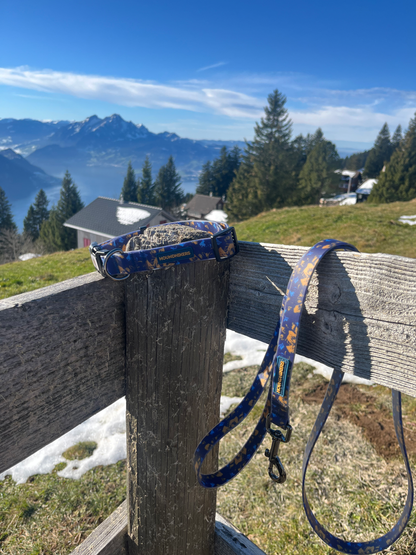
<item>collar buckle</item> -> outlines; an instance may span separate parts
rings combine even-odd
[[[239,246],[235,229],[234,227],[228,227],[212,235],[211,240],[212,247],[217,261],[220,262],[226,259],[236,255],[239,251]],[[234,254],[230,256],[224,257],[220,256],[218,244],[216,238],[228,234],[226,233],[231,233],[234,245]]]

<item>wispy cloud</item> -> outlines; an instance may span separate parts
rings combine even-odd
[[[208,66],[203,67],[198,69],[197,72],[200,72],[216,68],[223,66],[228,64],[229,62],[222,61]]]
[[[131,107],[162,108],[178,109],[199,112],[209,112],[235,118],[257,118],[262,114],[263,101],[249,95],[231,90],[203,87],[198,88],[195,84],[191,87],[181,86],[174,86],[132,79],[69,73],[47,70],[38,71],[22,67],[12,69],[0,68],[0,84],[46,92],[66,94],[81,98],[105,101],[119,105]]]

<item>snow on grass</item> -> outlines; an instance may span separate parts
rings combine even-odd
[[[92,417],[61,437],[11,468],[0,475],[0,481],[7,475],[11,475],[15,483],[24,483],[32,475],[50,473],[58,463],[66,462],[67,466],[58,472],[59,476],[67,478],[78,479],[87,471],[99,465],[109,465],[126,458],[126,426],[125,417],[126,405],[124,397]],[[232,370],[261,364],[267,347],[265,343],[252,339],[227,329],[225,351],[241,357],[241,360],[234,360],[224,364],[224,373]],[[98,445],[90,457],[80,460],[66,460],[62,455],[66,450],[78,442],[94,441]],[[314,373],[319,374],[329,379],[333,370],[324,365],[302,356],[296,355],[295,362],[306,362],[315,367]],[[222,396],[220,411],[222,416],[232,404],[239,403],[242,397],[230,397]],[[372,384],[368,381],[345,373],[344,381],[351,383],[359,383]]]

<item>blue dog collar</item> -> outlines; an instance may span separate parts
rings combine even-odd
[[[165,227],[173,224],[187,226],[209,233],[210,237],[188,241],[171,245],[143,250],[126,251],[127,244],[131,238],[144,233],[146,227],[141,228],[137,231],[120,236],[99,244],[93,242],[90,246],[91,258],[95,268],[103,276],[118,281],[126,279],[133,273],[165,268],[185,263],[209,260],[221,261],[230,258],[239,252],[239,248],[235,230],[226,224],[208,221],[181,221],[163,224],[153,227]]]

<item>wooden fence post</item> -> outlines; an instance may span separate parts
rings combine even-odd
[[[128,531],[129,555],[212,555],[214,551],[214,538],[216,493],[202,488],[197,484],[193,464],[193,453],[200,439],[218,422],[226,321],[229,275],[229,262],[208,261],[182,265],[148,274],[135,275],[126,284],[126,365],[128,497]],[[208,462],[206,471],[216,470],[217,450]]]

